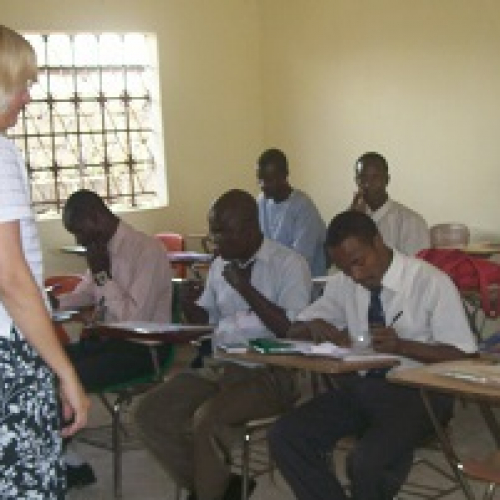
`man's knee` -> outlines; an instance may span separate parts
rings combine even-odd
[[[177,420],[169,413],[172,406],[171,402],[167,396],[166,398],[164,392],[160,386],[155,390],[148,392],[140,401],[136,407],[134,413],[134,419],[141,433],[154,439],[165,439],[165,435],[172,433],[181,432],[176,428],[177,424]]]

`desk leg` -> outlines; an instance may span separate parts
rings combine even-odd
[[[160,380],[161,376],[161,372],[160,365],[158,357],[158,352],[155,346],[149,346],[154,371],[156,380]]]
[[[481,303],[479,297],[475,298],[466,298],[462,298],[463,304],[464,309],[469,322],[470,327],[478,342],[481,342],[482,338],[482,332],[485,326],[486,316],[480,317],[485,313],[482,313]]]
[[[435,414],[431,404],[426,390],[421,387],[420,392],[425,407],[433,425],[445,456],[455,476],[468,500],[476,500],[468,482],[461,470],[461,464],[453,448],[449,438]]]

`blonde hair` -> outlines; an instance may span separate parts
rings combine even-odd
[[[29,42],[21,35],[15,31],[5,26],[0,25],[0,113],[6,111],[15,92],[31,81],[35,81],[37,77],[37,64],[35,51]]]

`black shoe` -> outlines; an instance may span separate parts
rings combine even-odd
[[[232,474],[228,486],[222,500],[241,500],[242,496],[243,484],[243,479],[240,475]],[[256,482],[254,478],[249,478],[248,485],[248,493],[247,498],[249,498],[253,492],[256,486]]]
[[[93,471],[91,467],[88,463],[84,463],[79,466],[72,466],[66,465],[67,489],[74,488],[80,488],[91,485],[96,482],[96,478]]]

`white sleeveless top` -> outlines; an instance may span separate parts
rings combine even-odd
[[[44,291],[43,284],[42,253],[34,214],[31,208],[30,192],[25,164],[20,152],[12,141],[0,134],[0,223],[18,220],[20,224],[21,239],[24,254],[33,275],[41,290]],[[0,337],[8,337],[12,326],[12,320],[0,301]],[[46,295],[43,291],[43,293],[48,308],[48,303]]]

